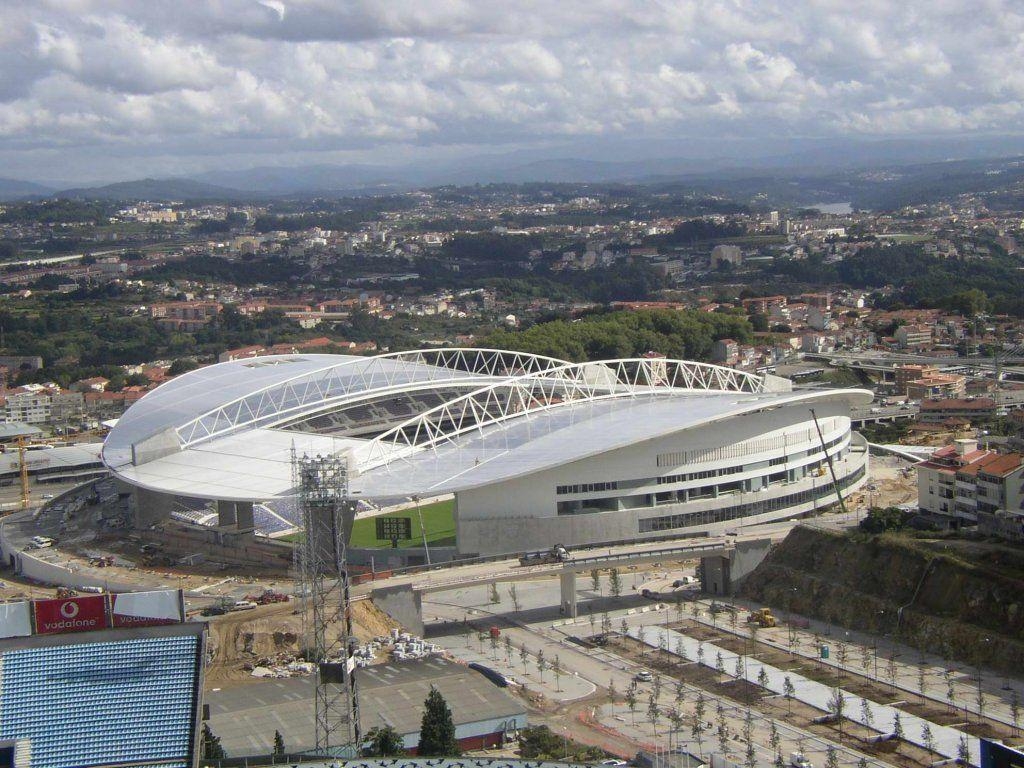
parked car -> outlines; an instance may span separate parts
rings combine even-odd
[[[652,673],[646,670],[642,670],[634,675],[634,680],[638,682],[653,682],[653,677]]]

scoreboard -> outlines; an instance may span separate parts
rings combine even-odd
[[[412,538],[412,526],[410,517],[375,517],[376,533],[376,539],[382,541],[390,541],[393,547],[397,547],[398,540],[408,540]]]

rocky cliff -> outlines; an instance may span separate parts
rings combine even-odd
[[[878,634],[893,634],[910,645],[955,659],[999,669],[1020,669],[1024,664],[1024,551],[1004,546],[953,540],[926,541],[898,536],[846,535],[803,526],[795,528],[744,581],[741,594],[776,608]]]

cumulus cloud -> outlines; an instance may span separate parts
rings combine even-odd
[[[134,155],[136,168],[150,153],[205,160],[225,152],[256,157],[272,148],[278,161],[292,154],[356,150],[386,162],[396,145],[522,146],[581,136],[765,136],[878,136],[970,131],[1019,134],[1024,116],[1024,7],[1016,0],[866,0],[853,4],[839,0],[481,0],[185,0],[179,3],[139,3],[132,0],[40,0],[0,5],[0,156],[9,161],[16,152],[35,151],[56,164],[73,152],[118,158]]]

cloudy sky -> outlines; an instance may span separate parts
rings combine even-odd
[[[804,138],[1024,134],[1024,2],[1013,0],[221,0],[0,0],[0,176],[45,180],[100,180],[258,165],[356,161],[381,163],[548,146],[580,146],[617,139]]]

